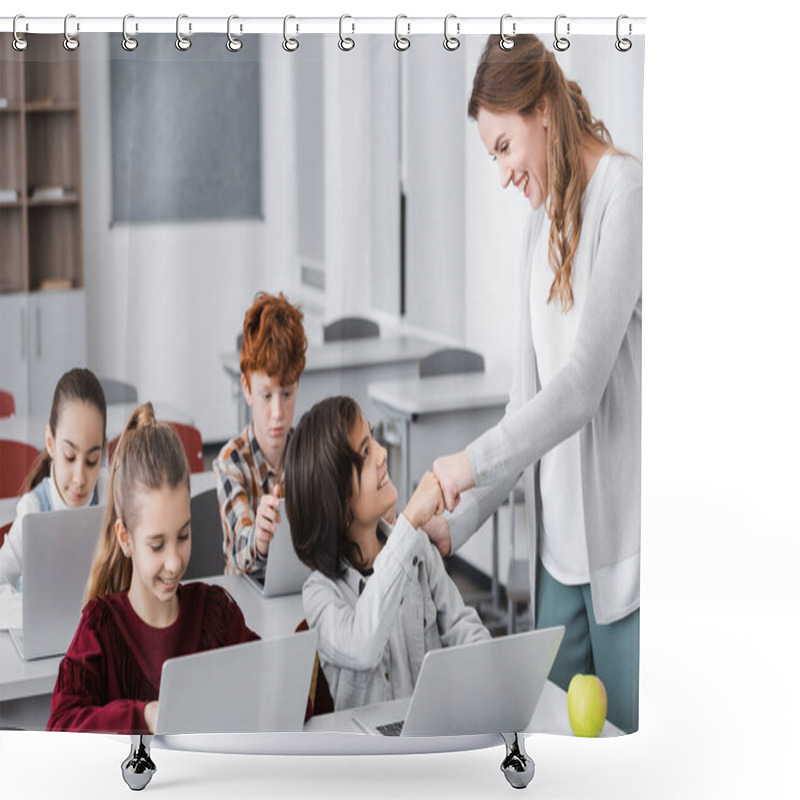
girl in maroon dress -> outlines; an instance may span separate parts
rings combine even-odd
[[[108,505],[103,530],[87,584],[85,603],[78,629],[60,666],[47,729],[147,734],[155,733],[161,668],[166,659],[260,638],[246,626],[241,610],[223,588],[200,583],[180,584],[191,554],[189,470],[180,439],[171,426],[156,421],[149,402],[132,412],[114,455],[110,471]]]

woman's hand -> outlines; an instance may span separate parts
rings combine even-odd
[[[414,528],[420,528],[430,521],[435,515],[443,513],[444,509],[444,501],[439,483],[435,475],[431,472],[426,472],[407,504],[403,513]]]
[[[435,460],[433,470],[441,486],[447,510],[452,512],[459,503],[461,492],[471,489],[475,484],[470,463],[465,449],[456,454],[441,457]]]
[[[145,704],[144,711],[145,722],[150,733],[155,734],[157,721],[158,707],[158,701],[152,701]]]
[[[262,497],[257,510],[255,524],[256,529],[255,536],[255,546],[258,553],[263,557],[267,555],[270,541],[274,538],[276,526],[281,520],[280,514],[278,510],[279,498],[271,494],[267,494]]]
[[[450,555],[452,548],[451,538],[449,524],[442,516],[434,516],[425,524],[421,527],[428,536],[432,543],[436,546],[443,558]]]

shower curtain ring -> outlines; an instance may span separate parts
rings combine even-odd
[[[126,51],[130,52],[134,50],[138,47],[138,40],[134,37],[129,36],[127,32],[127,23],[129,19],[135,19],[134,15],[130,14],[126,14],[123,18],[122,29],[122,33],[123,37],[121,45]],[[138,24],[136,24],[136,29],[138,32]]]
[[[558,30],[559,20],[566,19],[566,15],[560,14],[555,17],[554,24],[554,36],[555,38],[553,44],[554,48],[560,52],[563,52],[569,49],[571,43],[568,38],[560,36]],[[567,37],[570,33],[570,23],[566,22],[566,31]]]
[[[64,21],[64,37],[63,46],[66,50],[71,52],[77,50],[80,44],[77,36],[73,36],[69,33],[68,28],[69,20],[76,18],[76,14],[66,14]],[[80,30],[79,23],[76,23],[76,31]]]
[[[176,40],[175,45],[178,50],[182,51],[186,51],[191,47],[192,43],[190,39],[181,34],[180,25],[182,19],[188,18],[188,14],[178,14],[176,21]],[[189,30],[191,33],[191,22],[189,25]]]
[[[14,17],[12,29],[13,33],[12,45],[15,50],[19,52],[25,51],[29,45],[28,40],[18,32],[17,27],[18,21],[21,19],[25,19],[25,15],[19,14]],[[27,22],[26,24],[26,31],[27,29]]]
[[[630,39],[626,38],[622,38],[620,34],[621,28],[620,24],[623,19],[628,19],[628,15],[621,15],[617,17],[616,28],[616,37],[615,48],[621,52],[626,52],[631,49],[632,43]],[[628,26],[628,34],[632,34],[632,27],[629,21]]]
[[[456,36],[449,35],[448,28],[449,19],[457,19],[456,14],[449,14],[445,16],[444,25],[444,38],[443,45],[445,49],[452,52],[458,49],[460,45],[460,41],[457,37],[460,32],[460,22],[456,21]]]
[[[503,14],[500,20],[500,39],[499,44],[500,48],[506,51],[513,49],[515,45],[514,37],[516,34],[516,23],[512,21],[512,30],[511,37],[504,32],[504,24],[506,19],[512,19],[512,14]]]
[[[288,52],[295,52],[299,47],[299,41],[295,38],[288,37],[288,24],[289,20],[294,20],[297,18],[292,15],[288,15],[284,18],[283,29],[283,34],[284,40],[282,44],[284,50]],[[295,24],[295,28],[296,32],[299,32],[299,25]]]
[[[243,46],[243,41],[240,39],[233,36],[232,33],[231,24],[234,19],[239,19],[238,15],[232,15],[228,17],[227,26],[227,38],[226,47],[231,52],[237,52],[241,50]]]
[[[400,36],[399,33],[399,22],[402,18],[407,20],[407,15],[401,14],[396,16],[394,30],[395,37],[394,46],[397,51],[404,51],[409,49],[411,43],[409,38]],[[407,33],[410,34],[410,23],[406,22],[407,28]]]
[[[349,51],[353,49],[355,45],[355,40],[351,37],[345,37],[343,34],[343,24],[345,19],[352,19],[351,15],[345,14],[339,18],[339,39],[338,46],[343,51]],[[351,23],[351,33],[355,33],[355,23]]]

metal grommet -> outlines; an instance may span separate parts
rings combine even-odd
[[[243,41],[233,36],[231,30],[231,24],[234,19],[239,19],[238,15],[232,15],[228,17],[227,26],[227,39],[226,46],[229,51],[233,53],[238,52],[243,48]]]
[[[458,49],[460,45],[460,41],[457,37],[460,32],[460,22],[456,22],[456,36],[450,36],[448,32],[448,24],[450,19],[457,19],[456,14],[449,14],[445,16],[444,25],[444,38],[443,45],[445,49],[452,52]]]
[[[559,36],[558,27],[559,20],[566,19],[566,15],[560,14],[555,17],[554,24],[554,40],[553,45],[556,50],[560,52],[563,52],[569,49],[570,45],[570,40],[565,37]],[[568,36],[570,32],[570,23],[567,21],[566,30]]]
[[[76,14],[66,14],[64,22],[64,37],[63,46],[66,50],[71,52],[77,50],[80,44],[80,43],[77,37],[70,34],[68,30],[68,24],[70,19],[76,18]],[[80,29],[79,23],[76,23],[76,30],[79,31]]]
[[[288,21],[297,18],[291,15],[287,15],[284,19],[283,30],[283,34],[284,40],[282,44],[284,50],[288,52],[295,52],[299,47],[299,41],[295,38],[290,38],[287,33]],[[299,31],[299,26],[296,25],[296,31]]]
[[[353,38],[343,36],[343,24],[345,19],[353,19],[349,14],[343,14],[339,20],[339,40],[338,45],[341,50],[346,52],[351,50],[355,47],[355,42]],[[351,33],[355,33],[355,24],[351,22]]]
[[[130,14],[126,14],[123,18],[122,31],[123,38],[121,44],[124,50],[130,52],[136,49],[139,43],[137,39],[128,35],[127,30],[127,21],[134,18],[134,15]],[[138,24],[136,24],[136,29],[138,32]]]
[[[180,29],[181,19],[188,18],[188,14],[178,14],[176,21],[176,40],[175,45],[178,50],[182,51],[186,51],[191,47],[192,43],[190,39],[182,35]],[[188,27],[191,33],[191,23]]]
[[[29,44],[28,40],[24,38],[24,36],[20,35],[17,29],[17,24],[20,19],[25,19],[25,15],[19,14],[14,17],[12,29],[13,34],[12,45],[15,50],[19,52],[23,52],[28,48]],[[26,32],[27,30],[27,22],[26,24]]]
[[[409,49],[411,43],[407,37],[401,37],[399,34],[399,21],[402,19],[407,19],[407,15],[401,14],[396,17],[394,29],[395,37],[394,46],[397,51],[405,51]],[[410,24],[407,22],[407,33],[410,34]]]
[[[506,51],[513,49],[515,42],[513,36],[516,36],[516,24],[512,20],[512,33],[509,37],[504,31],[504,24],[506,19],[512,19],[512,14],[503,14],[500,20],[500,39],[499,44],[500,48]]]
[[[626,52],[631,49],[632,43],[630,39],[621,37],[620,32],[620,24],[623,19],[628,19],[627,15],[621,15],[617,18],[616,27],[616,37],[615,48],[621,52]],[[632,27],[630,23],[628,23],[628,34],[632,34]]]

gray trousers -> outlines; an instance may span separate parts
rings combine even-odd
[[[599,625],[595,620],[589,584],[565,585],[553,578],[539,561],[537,565],[536,628],[564,625],[566,632],[549,677],[555,683],[566,691],[574,673],[596,674],[605,686],[608,698],[607,719],[628,734],[638,729],[639,664],[639,610],[610,625]]]

